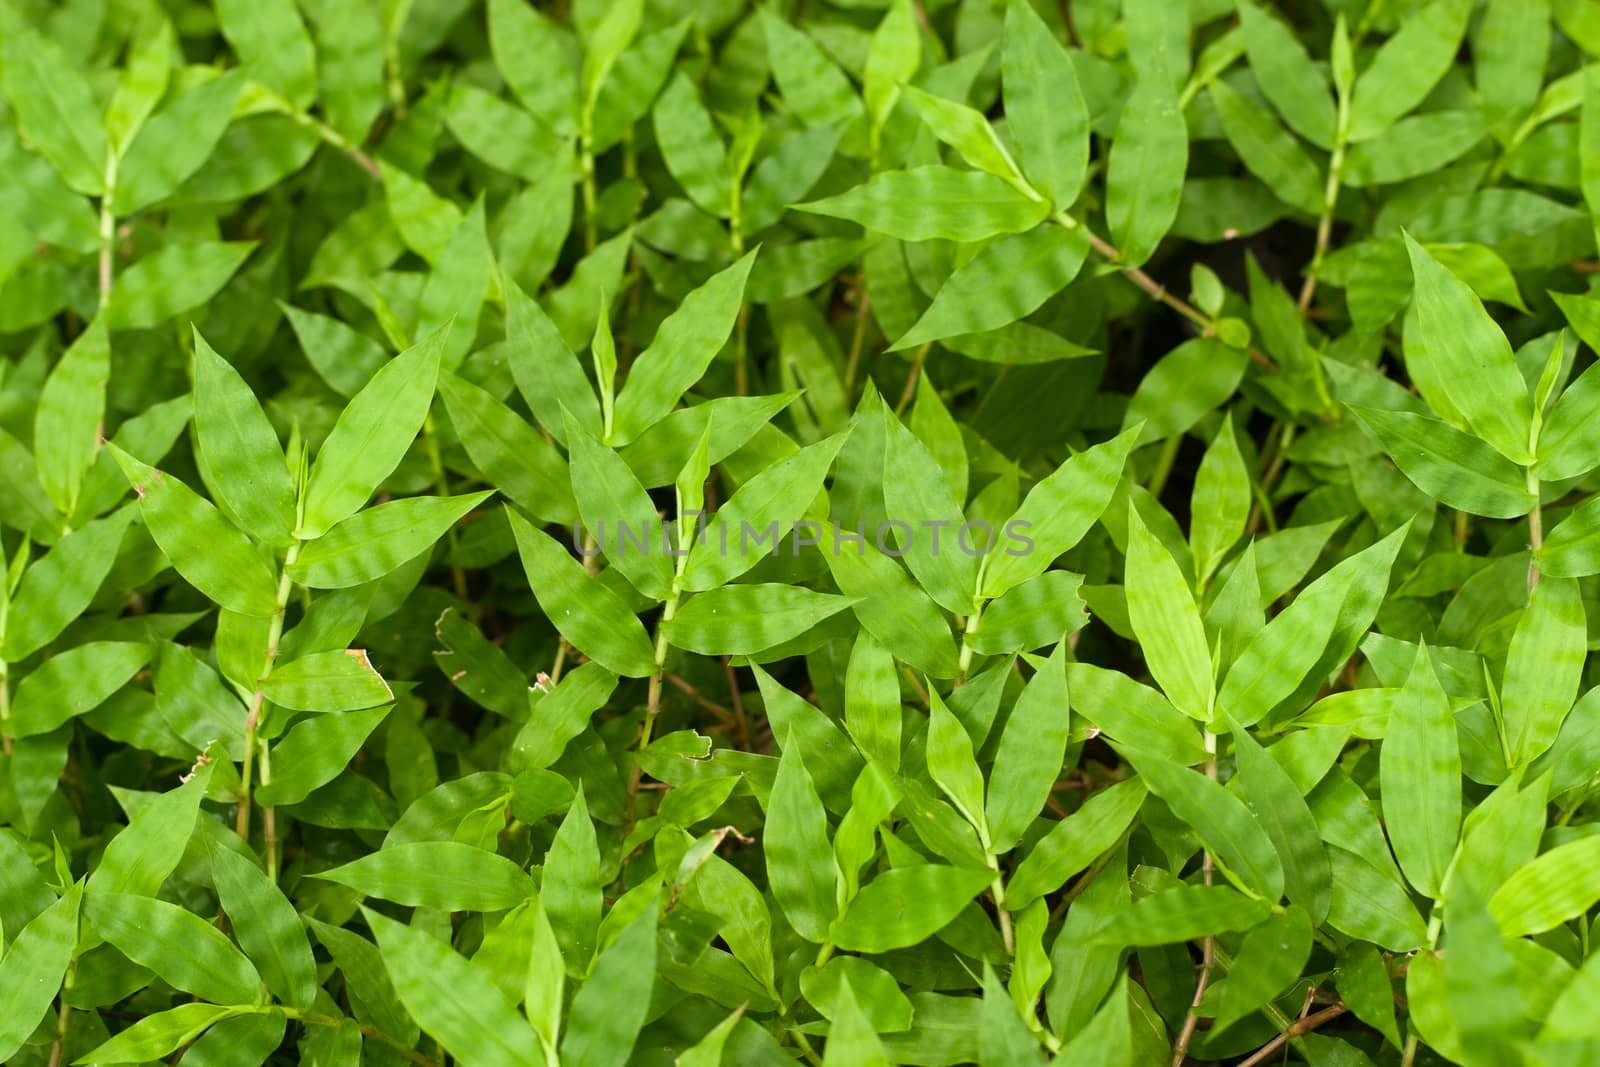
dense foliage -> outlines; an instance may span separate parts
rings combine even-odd
[[[1599,1062],[1600,687],[1588,654],[1600,563],[1600,261],[1600,5],[1569,0],[1078,0],[571,0],[0,0],[0,1060],[13,1064],[396,1065],[1034,1064],[1584,1065]]]

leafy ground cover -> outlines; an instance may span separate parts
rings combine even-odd
[[[510,1065],[1255,1064],[1579,1067],[1600,1061],[1600,842],[1591,791],[1600,768],[1600,695],[1588,656],[1600,553],[1600,299],[1591,294],[1600,193],[1600,9],[1581,0],[1091,0],[1057,5],[1015,0],[488,0],[0,0],[0,1060],[14,1064]]]

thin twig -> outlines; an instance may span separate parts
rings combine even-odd
[[[1196,989],[1189,1009],[1173,1050],[1172,1067],[1181,1067],[1186,1060],[1190,1044],[1197,1027],[1199,1018],[1198,1010],[1207,988],[1215,957],[1215,939],[1208,935],[1202,942],[1202,965],[1198,976]],[[1216,735],[1208,729],[1205,733],[1205,743],[1208,754],[1205,767],[1207,777],[1215,781],[1217,777],[1216,750]],[[1208,848],[1203,854],[1203,874],[1204,882],[1208,887],[1214,883],[1214,865],[1211,853]]]
[[[1301,1018],[1246,1059],[1239,1063],[1237,1067],[1258,1067],[1290,1040],[1312,1031],[1349,1011],[1348,1007],[1342,1003],[1338,1003],[1308,1016]]]

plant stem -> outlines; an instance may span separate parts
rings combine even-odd
[[[0,659],[0,750],[7,758],[13,754],[13,743],[12,739],[7,731],[8,721],[10,717],[10,699],[8,669],[8,665],[4,659]]]
[[[975,610],[968,618],[963,629],[959,658],[958,671],[955,683],[958,687],[963,684],[973,659],[974,652],[969,639],[979,631],[984,604],[982,598],[975,598]]]
[[[437,435],[431,409],[424,419],[423,428],[424,445],[434,477],[436,490],[442,497],[451,495],[450,483],[437,442]],[[465,572],[456,558],[457,538],[454,526],[446,533],[447,549],[451,555],[452,588],[457,596],[463,600],[469,599]]]
[[[597,204],[598,199],[592,136],[592,116],[590,109],[585,107],[580,134],[580,167],[582,182],[582,201],[584,209],[584,239],[586,252],[593,252],[598,243]]]
[[[855,318],[850,347],[844,375],[843,388],[847,400],[852,399],[854,385],[859,371],[865,340],[870,302],[870,297],[867,289],[865,271],[858,273],[857,285],[859,293],[855,311]]]
[[[1528,578],[1528,586],[1530,594],[1538,582],[1540,577],[1537,561],[1537,555],[1543,544],[1543,529],[1540,499],[1541,484],[1530,468],[1526,475],[1526,485],[1533,498],[1533,504],[1528,515],[1530,543],[1530,560]]]
[[[64,998],[65,992],[74,986],[77,962],[73,960],[64,979],[64,984],[58,1010],[56,1035],[52,1043],[48,1061],[48,1067],[60,1067],[70,1030],[70,1025],[73,1008]]]
[[[1319,219],[1314,250],[1297,302],[1297,309],[1302,319],[1307,315],[1317,286],[1318,274],[1329,247],[1334,212],[1341,187],[1349,114],[1348,101],[1340,98],[1338,126],[1330,159],[1324,195],[1324,207]]]
[[[1294,1022],[1290,1026],[1261,1048],[1240,1063],[1237,1067],[1256,1067],[1263,1063],[1285,1044],[1292,1039],[1301,1036],[1346,1013],[1349,1009],[1344,1003],[1338,1003]]]
[[[374,1038],[396,1050],[406,1060],[421,1067],[442,1067],[439,1062],[424,1055],[376,1027],[368,1024],[359,1024],[358,1028],[364,1037]],[[297,1020],[304,1024],[331,1027],[338,1027],[344,1024],[343,1020],[315,1013],[304,1013],[284,1005],[275,1005],[272,1010],[281,1012],[289,1018]]]
[[[1148,492],[1153,496],[1159,498],[1170,475],[1183,439],[1183,434],[1173,434],[1164,442],[1147,486]]]
[[[1198,1024],[1198,1009],[1206,991],[1215,957],[1215,942],[1213,937],[1207,936],[1202,942],[1202,963],[1197,980],[1197,987],[1173,1050],[1172,1067],[1181,1067],[1186,1060],[1190,1043]],[[1208,755],[1205,765],[1205,774],[1215,782],[1217,778],[1216,752],[1217,736],[1208,728],[1204,734],[1205,745]],[[1213,885],[1213,863],[1210,850],[1203,852],[1203,882],[1208,886]]]
[[[341,134],[319,118],[305,113],[291,111],[291,116],[297,123],[315,131],[322,140],[345,154],[372,178],[381,180],[383,174],[376,162],[360,148],[352,144]]]
[[[98,288],[100,305],[104,307],[113,285],[115,230],[115,219],[112,207],[112,202],[116,180],[118,160],[114,151],[109,151],[105,172],[105,189],[100,202],[99,233],[100,243],[98,265]]]
[[[1016,949],[1013,922],[1005,903],[1005,896],[1003,880],[997,868],[990,892],[995,903],[1001,935],[1008,956],[1014,956]],[[995,859],[991,856],[991,863],[997,863]]]
[[[285,615],[293,584],[288,571],[298,558],[303,544],[297,537],[288,549],[279,577],[275,610],[270,622],[265,661],[257,681],[247,714],[244,762],[241,777],[241,795],[236,821],[236,832],[241,839],[248,843],[250,831],[252,783],[256,744],[265,706],[264,686],[276,659],[282,635]]]
[[[646,712],[635,751],[640,754],[650,743],[659,711],[667,655],[670,647],[664,628],[675,616],[681,594],[675,579],[672,593],[664,604],[663,614],[657,626],[653,672],[648,683]],[[631,772],[626,801],[625,830],[631,831],[634,821],[634,804],[642,778],[642,767],[635,758]]]
[[[907,381],[895,408],[895,416],[901,415],[910,404],[914,396],[924,363],[933,342],[929,341],[921,345],[915,352]]]

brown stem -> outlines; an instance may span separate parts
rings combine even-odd
[[[246,725],[245,752],[241,777],[241,796],[236,821],[236,832],[241,839],[248,842],[250,830],[252,782],[257,736],[265,706],[264,686],[277,657],[287,605],[293,584],[288,570],[297,560],[303,543],[297,538],[288,549],[279,578],[275,612],[270,621],[265,659],[247,711]]]
[[[858,373],[864,346],[870,301],[869,293],[866,287],[866,277],[863,271],[858,277],[859,297],[856,306],[854,328],[844,377],[843,386],[847,399],[853,395],[853,389]]]
[[[1256,1067],[1263,1063],[1291,1039],[1301,1036],[1346,1013],[1349,1009],[1344,1003],[1338,1003],[1296,1021],[1283,1032],[1247,1058],[1239,1063],[1238,1067]]]
[[[1197,980],[1197,987],[1173,1050],[1172,1067],[1181,1067],[1187,1058],[1188,1050],[1199,1021],[1198,1010],[1207,988],[1215,957],[1215,942],[1213,937],[1207,936],[1202,943],[1202,964]],[[1205,734],[1205,743],[1209,756],[1205,765],[1205,774],[1213,781],[1217,780],[1216,747],[1216,736],[1208,729]],[[1214,867],[1211,853],[1208,848],[1203,854],[1203,882],[1208,886],[1213,885]]]
[[[906,384],[898,401],[895,408],[896,417],[901,415],[910,404],[914,396],[921,372],[932,343],[931,341],[925,343],[918,348],[914,354],[912,364]]]

